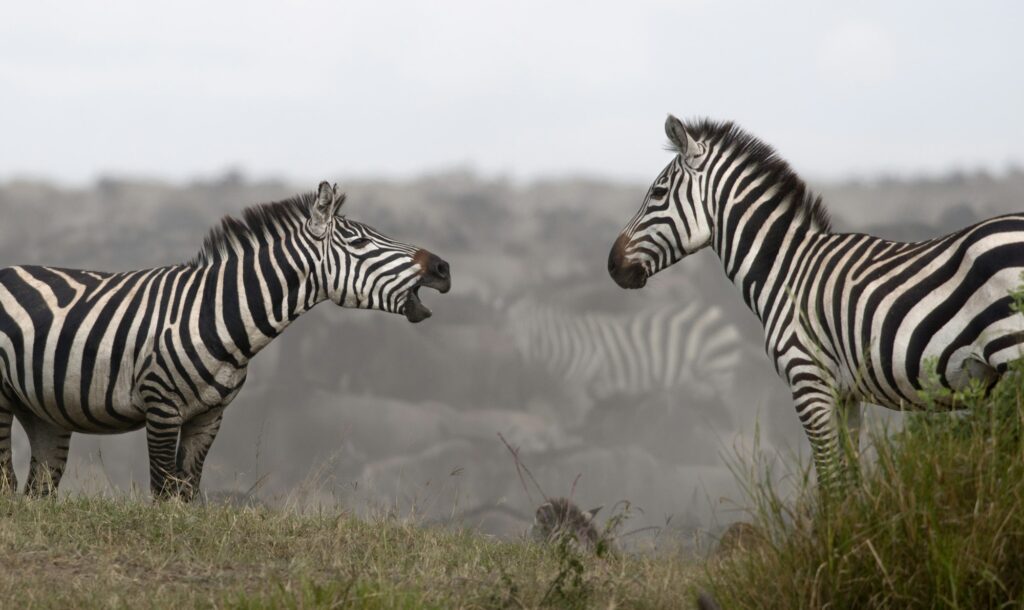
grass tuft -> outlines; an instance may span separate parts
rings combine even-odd
[[[1021,433],[1024,422],[1024,372],[1019,365],[987,394],[978,386],[953,397],[969,411],[955,414],[908,414],[903,430],[873,429],[857,480],[837,500],[822,496],[810,486],[806,467],[791,470],[798,492],[788,497],[768,481],[775,479],[755,465],[742,470],[745,490],[754,509],[754,525],[762,534],[753,548],[707,563],[705,585],[724,608],[1006,608],[1024,605],[1024,444]]]

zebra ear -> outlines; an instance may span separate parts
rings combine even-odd
[[[666,120],[665,127],[665,131],[668,138],[679,153],[683,156],[685,160],[689,160],[698,156],[703,152],[700,146],[689,133],[685,128],[681,121],[673,115],[669,114]]]
[[[316,200],[313,204],[308,225],[311,232],[317,239],[324,239],[328,230],[328,226],[345,199],[345,194],[340,192],[336,184],[332,186],[328,181],[323,181],[319,184]]]
[[[602,505],[585,512],[583,515],[587,521],[591,521],[595,518],[597,514],[603,507]]]
[[[346,200],[347,195],[339,189],[336,183],[333,187],[334,199],[334,205],[332,215],[336,216],[340,216],[340,210]]]

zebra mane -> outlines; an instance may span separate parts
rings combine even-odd
[[[780,157],[773,147],[754,136],[748,133],[731,121],[722,123],[705,118],[685,122],[685,130],[698,141],[715,141],[724,149],[731,149],[755,163],[785,190],[793,194],[792,200],[797,202],[797,206],[807,212],[812,222],[826,232],[832,232],[831,219],[828,211],[823,204],[821,196],[814,193],[784,159]],[[679,147],[670,142],[668,149],[673,152],[680,153]]]
[[[316,199],[316,192],[307,192],[278,202],[257,204],[244,209],[240,218],[225,216],[218,225],[211,229],[205,239],[202,247],[195,257],[186,264],[193,267],[208,265],[223,259],[233,249],[232,244],[241,239],[246,239],[271,227],[277,227],[294,223],[296,219],[302,220],[309,219],[311,207]]]

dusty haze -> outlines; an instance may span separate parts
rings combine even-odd
[[[390,511],[438,522],[467,524],[502,536],[523,533],[541,499],[536,489],[525,492],[499,433],[518,449],[547,495],[572,495],[584,509],[628,500],[635,507],[629,528],[670,523],[681,532],[716,528],[743,515],[732,510],[741,497],[723,458],[736,447],[750,448],[757,423],[765,452],[809,452],[785,388],[763,355],[760,328],[723,275],[713,252],[700,253],[658,276],[643,291],[623,292],[606,276],[605,263],[609,245],[640,202],[647,184],[564,179],[520,184],[453,171],[406,181],[367,181],[334,176],[349,192],[348,214],[394,237],[432,249],[452,263],[454,285],[450,294],[423,293],[435,316],[415,326],[396,315],[340,309],[326,302],[299,320],[253,361],[246,387],[230,408],[207,463],[202,489],[216,496],[250,494],[268,504],[339,504],[360,512]],[[316,185],[248,180],[237,172],[213,179],[180,184],[105,178],[78,190],[28,180],[0,183],[0,265],[39,264],[106,270],[126,270],[187,261],[199,248],[205,234],[223,215],[310,189]],[[529,354],[530,339],[512,319],[527,305],[574,319],[626,320],[658,306],[688,306],[715,307],[740,336],[728,376],[716,381],[701,373],[668,392],[602,389],[584,374],[568,374]],[[995,177],[986,173],[951,174],[937,178],[816,184],[833,214],[837,230],[864,230],[899,240],[934,236],[994,214],[1020,210],[1024,199],[1024,172],[1011,170]],[[64,491],[148,489],[144,433],[105,437],[75,435]],[[15,442],[16,468],[24,481],[29,449],[19,429]]]

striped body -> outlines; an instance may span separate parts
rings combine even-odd
[[[295,300],[290,311],[283,311],[281,302],[264,301],[257,281],[251,281],[248,295],[244,284],[226,280],[226,263],[197,268],[181,266],[113,274],[35,267],[13,267],[0,270],[0,348],[5,396],[48,423],[75,432],[105,433],[132,430],[144,426],[147,399],[169,400],[185,419],[219,405],[234,394],[244,380],[248,361],[308,305],[306,297]],[[253,279],[257,272],[255,265],[247,271]]]
[[[628,315],[591,313],[575,314],[521,300],[509,308],[509,322],[519,350],[526,361],[537,363],[556,375],[586,388],[592,397],[601,400],[617,395],[634,396],[682,389],[709,396],[731,386],[744,344],[737,328],[726,320],[719,308],[693,303],[682,306],[665,306]]]
[[[429,252],[392,240],[337,213],[345,196],[323,182],[318,193],[247,210],[244,221],[229,218],[211,234],[201,254],[189,264],[121,273],[105,273],[34,266],[0,268],[0,485],[12,489],[16,484],[11,463],[10,432],[12,417],[17,417],[29,437],[33,457],[26,491],[45,494],[60,483],[72,432],[117,433],[146,427],[152,489],[157,495],[179,494],[187,498],[197,491],[206,454],[218,431],[224,408],[234,399],[244,383],[249,361],[301,314],[328,298],[338,305],[402,313],[413,323],[430,315],[418,298],[418,288],[425,285],[446,292],[450,283],[447,264]]]
[[[640,210],[618,238],[609,257],[609,272],[622,287],[641,288],[649,277],[699,249],[712,247],[744,301],[764,325],[767,353],[792,390],[798,414],[812,444],[819,477],[829,486],[840,476],[833,463],[839,460],[837,419],[844,410],[854,426],[859,418],[859,401],[900,409],[952,404],[938,390],[962,390],[972,380],[990,386],[1022,352],[1024,317],[1013,312],[1010,292],[1019,286],[1024,265],[1024,215],[1009,215],[988,220],[947,236],[919,243],[898,243],[867,235],[833,233],[823,207],[791,169],[767,146],[732,126],[705,122],[687,126],[670,116],[665,130],[679,153],[657,178]]]
[[[822,235],[805,240],[803,257],[796,247],[796,258],[775,286],[791,286],[794,299],[774,297],[766,288],[751,289],[753,310],[765,321],[769,349],[784,376],[792,377],[786,357],[788,335],[819,362],[815,365],[842,394],[895,409],[923,407],[922,391],[937,389],[935,384],[947,389],[963,390],[973,377],[988,384],[994,379],[985,376],[1005,372],[1008,363],[1021,357],[1021,344],[1024,340],[1024,317],[1013,312],[1010,292],[1021,286],[1024,267],[1024,215],[1009,215],[987,220],[948,236],[920,243],[896,243],[861,234]],[[762,285],[772,287],[771,277]]]

